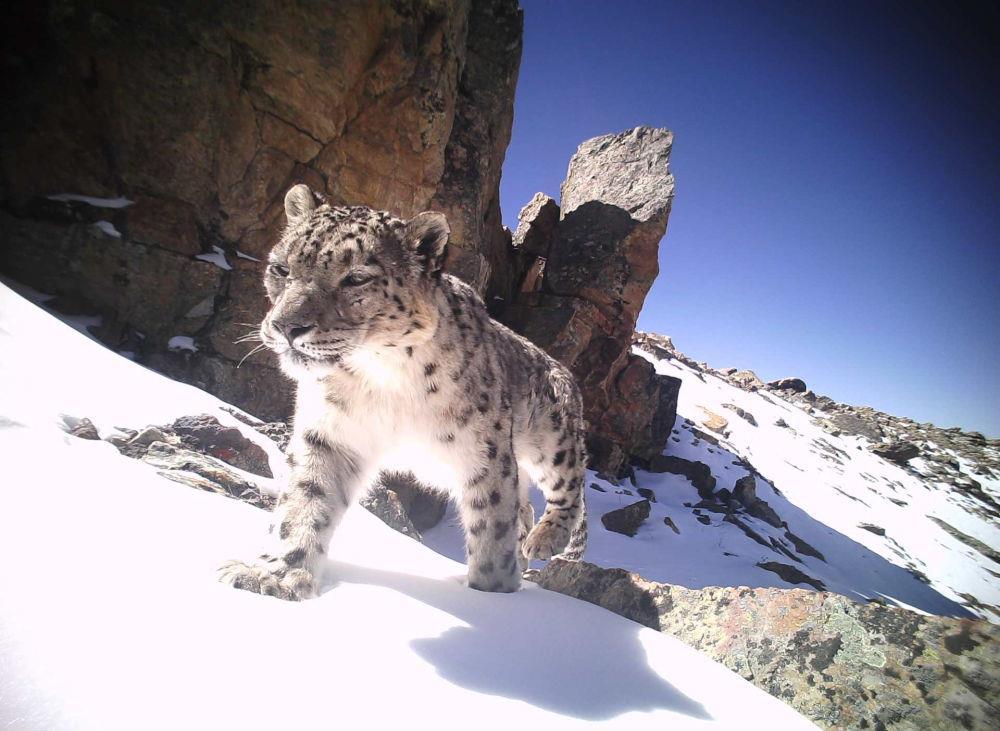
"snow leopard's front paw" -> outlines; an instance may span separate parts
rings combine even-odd
[[[218,575],[220,581],[235,588],[291,601],[298,601],[315,596],[314,580],[310,572],[302,568],[290,568],[280,559],[262,557],[261,562],[250,564],[236,560],[227,562],[220,567]]]
[[[569,530],[562,525],[543,520],[530,531],[522,546],[522,552],[527,559],[548,559],[562,551],[567,545],[570,534]]]

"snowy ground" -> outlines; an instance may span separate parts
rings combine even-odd
[[[391,530],[362,509],[352,511],[335,540],[326,583],[320,598],[299,605],[228,589],[215,581],[214,570],[224,559],[255,555],[268,522],[267,514],[241,502],[186,488],[160,477],[151,466],[122,457],[111,444],[68,436],[65,417],[90,417],[104,437],[118,426],[140,427],[186,414],[211,413],[224,423],[237,424],[214,397],[163,378],[108,351],[0,285],[0,458],[2,462],[0,529],[0,726],[7,728],[436,728],[556,728],[596,724],[625,728],[807,728],[812,727],[784,705],[679,642],[587,604],[530,586],[515,595],[485,595],[462,586],[464,567]]]

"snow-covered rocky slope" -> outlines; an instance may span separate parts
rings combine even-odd
[[[298,605],[230,589],[216,582],[214,569],[227,558],[255,555],[268,523],[268,514],[243,502],[186,488],[161,476],[148,464],[126,458],[108,441],[80,439],[66,432],[79,418],[90,418],[104,438],[121,428],[163,423],[181,415],[205,413],[236,427],[274,456],[275,480],[253,479],[266,491],[281,484],[277,447],[236,420],[211,396],[156,375],[89,340],[8,289],[0,286],[0,494],[0,576],[0,726],[7,728],[512,728],[556,728],[600,724],[625,728],[811,728],[789,708],[683,644],[591,605],[530,586],[512,596],[479,593],[462,586],[464,567],[393,531],[363,510],[353,510],[336,537],[321,597]]]
[[[713,562],[730,568],[724,578],[756,586],[788,586],[755,564],[735,577],[730,567],[740,559],[719,553],[719,547],[758,563],[789,563],[834,591],[858,599],[878,599],[935,614],[971,614],[1000,622],[1000,472],[1000,450],[994,440],[888,416],[869,409],[848,407],[810,393],[758,387],[730,370],[716,371],[668,349],[635,349],[652,361],[659,373],[682,379],[677,422],[666,453],[709,464],[720,488],[733,489],[738,478],[753,471],[758,493],[788,526],[777,528],[749,515],[739,519],[773,545],[771,550],[749,541],[738,529],[707,510],[708,525],[697,524],[703,543],[696,548],[699,568],[684,575],[679,567],[670,571],[670,580],[681,584],[716,583],[717,578],[705,575]],[[663,488],[676,522],[691,525],[692,510],[669,489],[679,477],[638,472],[637,484]],[[903,440],[918,456],[896,461],[877,452]],[[815,556],[794,538],[802,539],[823,556]],[[721,415],[727,423],[721,427],[712,417]]]
[[[815,408],[811,397],[753,386],[740,388],[741,379],[698,363],[669,348],[669,339],[660,338],[661,347],[635,350],[655,364],[658,373],[681,379],[678,415],[665,455],[620,484],[588,473],[589,544],[585,559],[602,566],[626,568],[648,579],[687,587],[730,586],[827,589],[859,601],[877,600],[931,614],[977,616],[1000,622],[1000,531],[996,506],[1000,504],[1000,480],[994,467],[972,461],[971,454],[983,454],[992,466],[1000,462],[1000,449],[988,444],[964,454],[926,441],[918,443],[923,453],[902,466],[873,453],[870,438],[832,428],[827,413]],[[609,512],[643,500],[643,493],[653,495],[649,514],[632,537],[606,529],[600,518]],[[453,515],[450,520],[424,535],[425,541],[449,556],[460,557],[462,545]],[[756,510],[734,498],[738,480],[752,474],[756,498],[767,504]],[[700,463],[714,484],[701,492],[687,475],[673,473],[686,463]],[[940,471],[950,461],[964,472],[950,477]],[[850,428],[842,414],[835,419]]]

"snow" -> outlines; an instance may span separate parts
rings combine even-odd
[[[737,480],[749,472],[737,463],[743,457],[766,479],[757,479],[757,496],[767,502],[787,524],[792,534],[818,551],[824,559],[799,552],[783,530],[745,514],[738,518],[766,540],[772,539],[799,560],[771,546],[761,545],[717,513],[702,509],[703,525],[694,511],[701,498],[685,476],[636,471],[636,483],[617,486],[587,471],[588,542],[584,559],[602,566],[624,568],[649,579],[688,587],[737,586],[813,589],[811,584],[792,584],[756,564],[774,562],[792,565],[830,590],[862,602],[875,599],[923,613],[983,617],[998,622],[1000,615],[969,604],[963,592],[988,605],[1000,606],[1000,590],[991,561],[955,538],[927,516],[934,516],[996,549],[1000,544],[1000,528],[966,508],[952,488],[929,489],[917,476],[872,454],[865,439],[847,435],[834,438],[813,422],[813,417],[774,393],[748,393],[708,373],[699,374],[679,361],[654,359],[639,348],[635,352],[653,361],[659,373],[681,378],[677,422],[665,453],[708,464],[719,488],[733,489]],[[652,489],[656,497],[649,516],[633,538],[606,530],[600,520],[603,514],[643,499],[636,487]],[[423,535],[426,544],[454,559],[461,559],[464,549],[458,517],[450,510],[445,521]],[[717,446],[695,436],[686,418],[707,435],[705,408],[727,419],[730,435]],[[722,405],[728,403],[750,411],[759,425],[755,427]],[[821,443],[844,453],[839,464],[823,457]],[[536,516],[544,509],[544,499],[536,489],[532,495]],[[886,530],[884,538],[859,527],[871,523]],[[926,585],[907,570],[912,567],[931,580]],[[982,478],[983,489],[993,489],[992,481]],[[664,521],[668,517],[679,530],[678,535]],[[774,425],[781,418],[789,428]]]
[[[936,516],[990,546],[1000,546],[1000,527],[969,509],[969,503],[955,489],[942,485],[931,488],[917,474],[872,454],[867,439],[845,434],[835,437],[821,429],[812,415],[773,392],[748,393],[707,372],[700,376],[677,360],[657,360],[638,348],[634,351],[653,362],[658,373],[682,378],[678,415],[701,423],[704,407],[728,419],[730,434],[717,449],[703,440],[696,446],[681,417],[666,453],[709,463],[720,487],[731,488],[746,470],[725,463],[734,454],[749,461],[771,484],[758,480],[758,496],[768,501],[794,532],[825,554],[826,562],[802,555],[804,572],[823,581],[831,590],[857,598],[880,597],[936,614],[968,614],[962,594],[969,594],[986,604],[1000,606],[1000,586],[991,570],[997,567],[943,530],[929,516]],[[682,477],[640,474],[639,482],[676,507],[677,499],[670,489]],[[788,586],[771,574],[752,566],[745,581],[758,586]],[[757,428],[722,406],[728,402],[754,414]],[[911,565],[930,579],[929,587],[902,570]],[[762,522],[749,520],[756,531],[782,535]],[[886,529],[883,538],[859,527],[870,523]],[[824,455],[824,445],[836,449],[837,462]],[[707,576],[692,583],[712,582],[715,577]],[[984,489],[993,489],[991,481],[983,479]],[[726,524],[714,533],[736,529]],[[782,418],[790,428],[774,426]],[[985,613],[986,618],[1000,621],[1000,616]],[[772,553],[769,560],[788,562]],[[727,545],[725,536],[719,536],[721,546]],[[711,515],[714,528],[719,516]]]
[[[259,442],[264,438],[235,420],[218,400],[191,387],[172,382],[97,345],[3,286],[0,290],[0,454],[5,478],[0,483],[0,570],[6,587],[0,594],[0,725],[11,728],[314,728],[568,728],[600,724],[614,728],[743,728],[751,721],[782,729],[813,727],[787,707],[685,645],[591,605],[533,587],[508,595],[478,593],[463,586],[464,567],[393,531],[362,509],[352,510],[336,536],[324,585],[318,599],[298,604],[236,591],[217,583],[213,572],[224,560],[256,554],[270,516],[244,503],[182,487],[159,476],[153,467],[123,457],[107,442],[81,440],[64,432],[72,418],[90,417],[104,437],[121,425],[135,428],[188,414],[209,413]],[[273,464],[280,464],[275,446],[267,441]]]
[[[46,196],[48,199],[63,202],[80,202],[85,203],[94,207],[104,208],[119,209],[132,205],[133,201],[123,197],[111,198],[105,198],[95,197],[78,194],[63,193]]]
[[[173,336],[168,341],[167,346],[169,350],[176,351],[184,350],[193,352],[197,352],[198,348],[191,336]]]
[[[104,220],[100,220],[94,223],[94,226],[107,235],[116,238],[121,238],[121,232],[117,230],[112,222]]]
[[[212,246],[213,252],[211,253],[199,254],[193,258],[211,263],[225,270],[231,270],[232,268],[225,256],[225,250],[217,246]]]

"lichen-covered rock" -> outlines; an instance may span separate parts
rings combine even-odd
[[[143,452],[136,453],[123,449],[124,454],[137,458],[161,470],[159,474],[192,487],[240,499],[258,507],[270,510],[274,505],[274,499],[269,495],[261,491],[258,486],[248,481],[232,470],[224,463],[210,456],[164,442],[152,442]]]
[[[859,604],[837,594],[799,590],[732,588],[691,589],[648,581],[621,569],[605,569],[592,564],[555,559],[533,577],[542,587],[590,602],[678,638],[715,659],[825,728],[844,729],[994,729],[1000,696],[1000,627],[987,622],[924,615],[876,603]]]
[[[739,370],[727,377],[730,382],[744,390],[751,391],[755,391],[764,387],[763,381],[751,370]]]
[[[200,451],[253,474],[269,478],[273,477],[266,450],[244,436],[238,428],[221,424],[215,417],[205,414],[195,416],[183,416],[174,421],[171,427],[172,432],[180,436],[183,442],[194,446]]]

